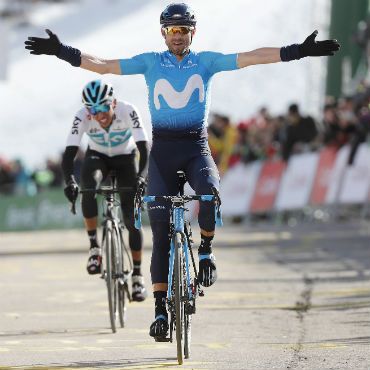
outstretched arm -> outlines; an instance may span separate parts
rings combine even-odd
[[[238,64],[238,68],[243,68],[251,65],[273,63],[283,61],[289,61],[309,56],[330,56],[340,49],[340,44],[335,40],[316,41],[315,39],[318,33],[317,29],[309,36],[306,39],[302,44],[295,44],[280,48],[273,48],[267,47],[254,50],[249,52],[239,53],[237,61]]]
[[[99,73],[100,74],[106,74],[108,73],[121,75],[121,68],[118,60],[108,60],[97,57],[89,54],[81,53],[81,62],[80,67],[84,69]]]
[[[264,64],[280,62],[281,61],[280,54],[280,48],[267,47],[261,48],[251,51],[247,52],[239,53],[237,59],[238,68],[243,68],[251,65]]]
[[[121,74],[121,68],[118,60],[108,60],[94,56],[85,53],[81,53],[81,51],[70,46],[62,44],[56,34],[47,29],[46,32],[50,38],[29,37],[27,41],[25,41],[25,48],[29,50],[31,54],[38,55],[54,55],[63,60],[67,61],[73,66],[78,67],[102,74],[110,73],[115,74]]]

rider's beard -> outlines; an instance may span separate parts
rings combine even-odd
[[[170,47],[169,46],[169,51],[175,55],[179,56],[183,56],[187,54],[189,51],[189,46],[186,47],[180,50],[178,49],[176,50]]]

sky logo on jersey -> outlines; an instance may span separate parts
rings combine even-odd
[[[109,134],[109,138],[111,145],[112,146],[116,146],[122,144],[128,140],[131,136],[131,132],[128,130],[123,130],[123,131],[116,133],[111,133]]]
[[[122,130],[124,131],[108,133],[110,134],[109,135],[103,134],[105,133],[95,134],[88,134],[92,141],[99,145],[106,147],[111,146],[109,147],[114,147],[124,143],[125,142],[131,137],[131,133],[130,130]]]
[[[161,95],[169,106],[173,109],[180,109],[185,107],[188,103],[194,91],[197,89],[199,90],[199,102],[201,103],[204,101],[205,93],[204,85],[202,77],[198,74],[193,74],[189,79],[186,84],[185,88],[181,92],[176,91],[168,80],[164,79],[158,79],[154,87],[154,105],[157,110],[161,109],[160,105],[159,96]]]

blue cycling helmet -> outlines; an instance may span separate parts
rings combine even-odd
[[[160,18],[160,24],[164,27],[174,25],[180,25],[196,27],[196,21],[197,23],[195,15],[193,11],[189,6],[184,3],[172,3],[161,13]]]
[[[95,106],[112,104],[114,100],[114,91],[112,85],[104,82],[100,80],[95,80],[88,83],[84,88],[82,94],[82,101],[84,105],[88,108]]]

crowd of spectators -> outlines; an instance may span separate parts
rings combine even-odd
[[[333,146],[339,149],[342,145],[351,144],[351,152],[348,164],[352,163],[358,146],[368,138],[370,133],[370,86],[362,83],[354,95],[335,100],[328,97],[323,110],[323,116],[321,120],[316,120],[312,117],[301,114],[298,104],[291,104],[285,114],[272,116],[266,107],[260,109],[255,116],[236,124],[232,122],[229,117],[215,113],[211,115],[208,130],[211,151],[220,172],[221,176],[231,167],[240,162],[249,163],[255,160],[279,158],[287,162],[292,154],[318,150],[325,146]],[[48,159],[41,168],[31,172],[26,169],[21,160],[8,160],[0,157],[0,195],[21,194],[33,195],[45,187],[58,188],[62,187],[64,183],[61,168],[61,159],[56,160]],[[80,150],[75,162],[75,177],[79,181],[79,170],[84,154]]]
[[[50,158],[46,160],[45,164],[33,171],[28,170],[20,159],[10,160],[0,157],[0,195],[34,195],[46,188],[61,188],[64,184],[64,180],[61,165],[61,157],[55,160]],[[78,182],[80,178],[80,169],[84,153],[79,151],[75,160],[75,171],[74,175]]]
[[[366,140],[370,133],[370,86],[363,83],[358,87],[358,91],[353,95],[338,99],[328,98],[323,110],[323,116],[322,120],[316,120],[312,117],[301,114],[298,104],[291,104],[285,114],[273,116],[269,113],[268,109],[264,107],[258,111],[256,115],[245,121],[233,124],[229,117],[216,113],[211,116],[208,132],[211,151],[221,175],[229,168],[239,162],[246,163],[261,159],[280,158],[286,162],[292,154],[318,150],[325,146],[333,146],[339,149],[342,145],[351,144],[351,153],[348,164],[352,164],[358,145]]]

